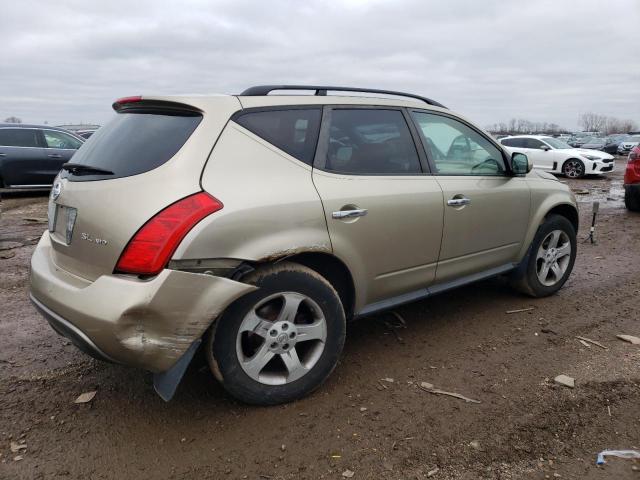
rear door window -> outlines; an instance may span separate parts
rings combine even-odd
[[[70,149],[76,150],[82,145],[81,141],[68,134],[61,132],[50,130],[43,130],[46,146],[47,148]]]
[[[327,150],[324,169],[341,173],[360,175],[408,175],[422,173],[417,151],[407,123],[402,112],[398,110],[370,109],[332,109],[329,131],[329,143]]]
[[[111,179],[130,176],[150,171],[165,163],[175,155],[185,143],[202,120],[202,115],[190,112],[152,113],[148,109],[141,113],[129,113],[125,110],[95,132],[73,156],[73,163],[85,165],[113,172],[112,175],[69,175],[70,180],[85,181],[101,179]]]
[[[21,147],[40,147],[39,140],[39,131],[35,129],[21,128],[0,128],[0,145],[4,146]]]
[[[235,122],[292,156],[310,165],[312,164],[314,154],[317,141],[321,115],[321,109],[291,109],[289,110],[279,110],[257,111],[242,113],[234,117]]]

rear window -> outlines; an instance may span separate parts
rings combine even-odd
[[[280,110],[258,111],[243,113],[234,118],[237,123],[292,156],[310,165],[312,164],[318,136],[321,114],[320,109],[293,109],[289,110]]]
[[[38,131],[34,129],[16,128],[2,128],[0,131],[0,145],[4,146],[25,147],[38,147]]]
[[[70,180],[83,181],[102,179],[111,179],[125,177],[143,173],[152,170],[165,163],[177,153],[196,128],[202,119],[201,115],[188,112],[183,114],[145,113],[129,113],[124,112],[116,115],[110,122],[96,131],[73,156],[72,163],[85,165],[111,171],[114,175],[69,175]]]

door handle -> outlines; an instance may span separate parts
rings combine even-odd
[[[455,197],[447,201],[447,205],[450,206],[456,207],[463,206],[467,205],[471,203],[471,200],[468,198],[463,196],[457,198]]]
[[[48,154],[47,156],[51,158],[56,158],[58,159],[63,157],[59,154]]]
[[[336,211],[332,212],[332,219],[340,219],[351,218],[362,217],[368,214],[368,209],[353,209],[351,210],[344,210]]]

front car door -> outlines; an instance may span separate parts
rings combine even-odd
[[[427,174],[424,153],[416,147],[417,134],[406,112],[399,108],[346,107],[325,107],[318,149],[314,163],[313,182],[323,202],[328,229],[334,252],[351,269],[356,285],[356,313],[365,313],[376,309],[382,300],[423,289],[434,281],[442,233],[443,209],[442,191],[435,178]]]
[[[67,133],[55,130],[44,129],[42,132],[44,137],[45,147],[45,152],[47,160],[45,167],[47,178],[51,179],[49,183],[52,183],[54,178],[60,170],[63,164],[69,162],[77,150],[84,143],[79,139]]]
[[[526,148],[522,152],[530,158],[535,168],[543,170],[552,171],[554,168],[555,156],[550,146],[538,139],[532,138],[526,138],[524,140]]]
[[[42,177],[41,170],[46,158],[42,144],[41,132],[37,129],[22,127],[1,127],[0,132],[0,186],[13,187],[36,186],[49,186],[52,182]]]
[[[444,220],[442,244],[436,275],[436,283],[442,284],[468,276],[492,270],[497,273],[512,267],[517,258],[528,226],[530,209],[530,191],[525,178],[510,176],[502,150],[486,136],[468,124],[447,114],[413,110],[412,115],[421,136],[434,177],[441,186],[444,196]],[[466,149],[460,145],[467,145]]]

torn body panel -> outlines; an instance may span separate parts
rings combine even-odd
[[[241,296],[256,289],[256,287],[220,277],[165,269],[158,275],[150,279],[118,275],[102,275],[92,282],[81,280],[53,264],[49,234],[45,232],[31,261],[31,295],[83,333],[102,351],[115,361],[155,372],[163,372],[169,369],[189,348],[195,340],[199,339],[212,322],[228,305]]]

